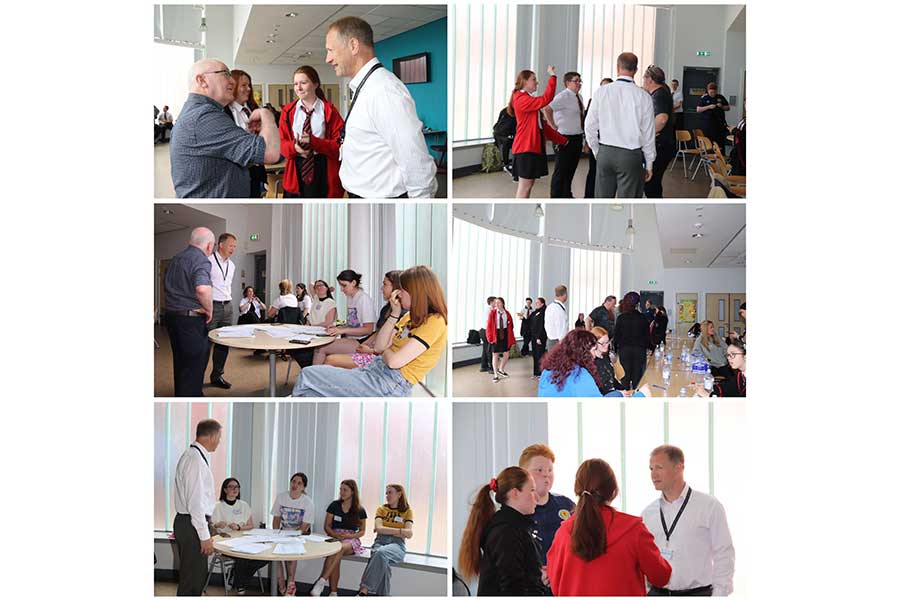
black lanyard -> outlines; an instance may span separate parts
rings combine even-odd
[[[554,301],[554,303],[560,306],[564,312],[565,313],[567,313],[566,308],[558,301]]]
[[[216,254],[214,251],[213,255],[214,259],[219,267],[221,272],[223,276],[223,283],[228,283],[224,280],[227,280],[228,267],[228,263],[226,259],[226,266],[225,270],[223,270],[221,264],[216,256]]]
[[[670,529],[667,527],[662,508],[662,503],[660,503],[659,509],[660,517],[664,533],[666,537],[666,542],[668,543],[671,535],[672,535],[678,522],[688,503],[691,496],[692,489],[689,486],[685,499],[674,520]]]
[[[341,130],[339,139],[337,144],[342,145],[346,134],[346,125],[361,91],[364,85],[371,74],[378,69],[384,66],[380,63],[376,63],[366,74],[355,91],[351,92],[351,102],[346,116],[344,119],[344,125]]]
[[[635,82],[633,80],[625,78],[619,78],[615,80],[618,82],[622,82],[635,84]]]
[[[192,444],[190,446],[196,450],[197,450],[200,455],[203,459],[207,466],[208,467],[209,467],[209,463],[207,459],[203,453],[199,448]]]

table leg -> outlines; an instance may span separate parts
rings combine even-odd
[[[276,397],[276,369],[277,353],[273,352],[269,352],[269,373],[270,377],[269,394],[270,397]]]
[[[278,581],[277,576],[278,562],[273,560],[274,561],[270,561],[269,569],[270,583],[270,596],[278,596]]]

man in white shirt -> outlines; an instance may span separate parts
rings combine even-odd
[[[684,118],[683,98],[683,94],[680,88],[680,82],[676,79],[671,79],[671,86],[673,102],[673,108],[675,123],[675,130],[684,130],[683,116]]]
[[[650,472],[654,487],[662,493],[659,499],[652,502],[642,513],[643,522],[651,533],[661,553],[672,566],[672,575],[665,589],[650,587],[649,596],[728,596],[733,590],[733,578],[735,553],[723,506],[714,497],[697,491],[688,486],[684,479],[684,454],[680,448],[670,445],[663,445],[653,450],[650,457]]]
[[[403,83],[375,58],[373,30],[368,23],[358,17],[344,17],[331,24],[326,35],[326,62],[333,66],[338,77],[351,77],[349,84],[351,99],[342,135],[340,179],[350,198],[432,198],[437,190],[436,165],[427,148],[414,101]]]
[[[560,285],[555,288],[555,300],[547,306],[545,313],[544,325],[547,336],[546,350],[548,351],[564,337],[569,330],[569,326],[567,312],[565,305],[568,298],[567,287],[564,285]]]
[[[642,198],[644,181],[649,181],[652,175],[652,166],[656,156],[654,111],[651,96],[633,81],[639,59],[633,53],[623,52],[617,59],[617,79],[611,84],[601,86],[594,92],[585,121],[585,136],[597,162],[595,198]]]
[[[174,504],[176,512],[173,531],[180,561],[178,569],[179,579],[177,596],[201,596],[207,578],[207,557],[213,553],[213,542],[210,530],[210,521],[215,505],[216,495],[210,463],[210,454],[215,451],[221,440],[221,423],[211,419],[201,421],[197,424],[195,441],[183,452],[176,466]]]
[[[232,288],[235,266],[231,259],[237,244],[236,237],[229,233],[224,233],[219,236],[217,250],[210,255],[213,307],[213,316],[211,321],[207,323],[207,331],[233,324]],[[231,389],[231,384],[224,379],[224,369],[228,354],[228,347],[220,344],[212,344],[212,370],[210,376],[210,383],[215,386],[226,389]]]
[[[584,129],[585,105],[580,93],[582,82],[580,74],[576,72],[567,72],[564,76],[565,87],[543,111],[546,119],[550,125],[569,140],[568,144],[556,147],[556,157],[554,171],[551,182],[551,198],[573,198],[571,184],[580,159],[584,142],[583,137]]]

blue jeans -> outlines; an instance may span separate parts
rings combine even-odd
[[[371,556],[361,580],[361,587],[365,587],[369,592],[379,596],[390,596],[391,566],[399,563],[405,558],[405,542],[403,538],[379,534],[376,538],[372,547]]]
[[[303,368],[292,391],[292,396],[313,397],[403,397],[410,396],[413,386],[403,377],[398,369],[391,369],[384,363],[381,357],[377,357],[371,363],[361,368],[351,370],[327,365],[315,365]]]

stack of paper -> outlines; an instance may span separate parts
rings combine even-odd
[[[254,330],[259,327],[255,325],[236,325],[232,326],[228,326],[218,329],[217,335],[221,338],[253,337],[254,333]]]
[[[242,542],[238,540],[238,544],[231,546],[232,550],[236,552],[248,554],[258,554],[266,551],[270,549],[271,545],[270,543],[253,542]]]
[[[310,535],[303,537],[307,540],[311,542],[325,542],[325,541],[327,537],[320,535],[314,534],[310,534]]]
[[[273,553],[280,555],[301,555],[306,553],[304,542],[300,540],[289,542],[283,542],[276,544]]]

